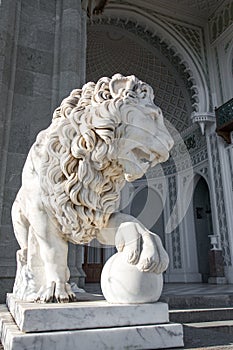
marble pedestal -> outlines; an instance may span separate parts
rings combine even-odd
[[[21,350],[25,349],[36,350],[64,350],[83,349],[87,350],[118,349],[154,349],[183,347],[183,332],[181,324],[169,323],[167,304],[163,303],[121,305],[119,304],[110,304],[103,300],[91,301],[83,301],[67,304],[37,304],[18,301],[11,295],[7,295],[7,302],[8,306],[2,305],[0,311],[0,321],[1,339],[5,350]]]

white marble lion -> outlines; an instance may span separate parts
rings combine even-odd
[[[14,295],[23,300],[34,300],[42,302],[54,301],[65,302],[76,300],[69,284],[69,270],[67,265],[68,241],[80,244],[88,243],[95,238],[102,243],[110,244],[114,242],[119,250],[127,249],[129,263],[136,264],[143,271],[163,272],[168,266],[168,257],[158,236],[153,234],[134,218],[128,215],[117,213],[120,199],[120,192],[126,181],[133,181],[143,176],[147,169],[167,160],[174,142],[164,124],[162,112],[153,102],[154,97],[152,87],[133,76],[124,77],[117,73],[111,79],[104,77],[95,84],[91,82],[84,85],[82,89],[73,90],[55,111],[51,125],[39,133],[29,152],[22,174],[22,184],[12,208],[12,215],[14,231],[21,248],[17,253],[17,273],[14,288]]]

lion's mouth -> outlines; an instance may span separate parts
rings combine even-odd
[[[131,149],[126,153],[124,158],[121,159],[121,163],[124,167],[125,177],[127,181],[131,182],[142,177],[146,173],[150,167],[154,167],[157,164],[166,161],[169,155],[168,152],[163,151],[158,153],[153,151],[148,148],[142,147],[136,147]]]
[[[146,165],[150,165],[152,162],[152,154],[148,151],[147,153],[145,150],[138,148],[136,148],[131,151],[135,159],[140,160],[140,162]]]
[[[143,171],[148,169],[150,167],[149,166],[153,167],[157,164],[166,161],[169,155],[167,151],[163,154],[161,154],[140,148],[136,148],[131,151],[135,159],[139,160],[141,166]]]

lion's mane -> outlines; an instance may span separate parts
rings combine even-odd
[[[39,138],[43,138],[44,148],[40,178],[43,203],[51,217],[55,220],[65,238],[75,243],[86,243],[96,237],[97,231],[107,225],[110,215],[118,209],[120,197],[120,192],[125,182],[122,166],[118,162],[116,155],[116,141],[121,133],[122,111],[128,99],[119,96],[114,98],[110,93],[109,86],[111,79],[102,77],[96,84],[88,83],[81,89],[73,90],[68,98],[63,100],[60,107],[55,110],[50,127]]]

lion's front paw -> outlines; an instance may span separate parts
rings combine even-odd
[[[151,246],[147,245],[144,245],[141,253],[139,262],[137,266],[140,271],[144,271],[146,272],[150,271],[154,271],[156,267],[159,263],[159,258],[156,247],[152,245]]]
[[[150,272],[154,272],[158,274],[163,273],[167,268],[169,263],[169,259],[168,255],[163,247],[162,243],[160,239],[157,235],[154,235],[154,239],[147,242],[147,238],[143,244],[143,248],[141,253],[139,262],[137,266],[140,271]]]
[[[76,297],[74,293],[72,292],[71,287],[68,283],[54,282],[53,280],[49,285],[43,286],[40,289],[36,298],[35,299],[36,302],[47,303],[55,301],[55,302],[62,303],[67,303],[70,301],[75,301]]]

